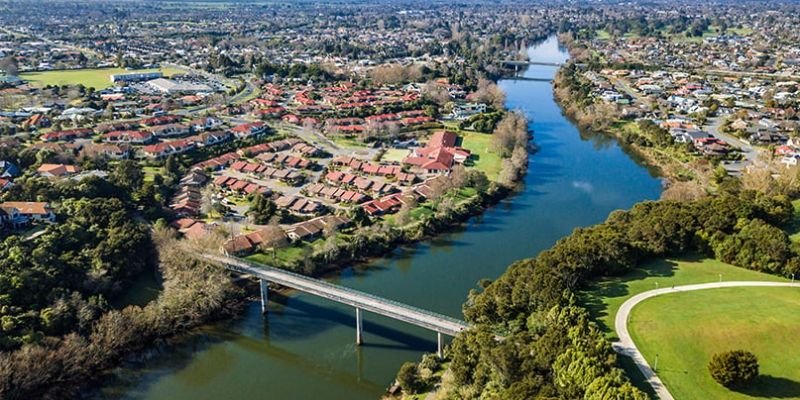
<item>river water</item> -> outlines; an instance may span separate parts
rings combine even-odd
[[[530,119],[539,151],[531,156],[524,189],[455,232],[439,236],[436,240],[401,248],[385,258],[343,271],[336,283],[458,318],[469,290],[482,278],[496,278],[515,260],[536,255],[576,228],[601,222],[612,210],[628,208],[638,201],[657,198],[661,191],[661,181],[627,154],[611,139],[581,136],[575,126],[563,116],[552,95],[552,86],[547,82],[508,80],[499,82],[507,95],[507,107],[523,111]],[[116,374],[118,381],[103,389],[98,398],[155,399],[378,399],[404,361],[418,361],[422,353],[436,351],[436,333],[367,313],[364,320],[364,346],[355,346],[355,310],[302,294],[293,294],[286,298],[273,299],[268,315],[262,317],[258,303],[251,304],[240,319],[204,329],[189,342],[140,366],[121,368]],[[563,62],[568,56],[553,37],[528,49],[532,61]],[[531,78],[553,78],[556,67],[532,66],[521,75]]]

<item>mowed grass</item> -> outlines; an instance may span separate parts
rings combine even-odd
[[[502,165],[502,159],[498,153],[493,150],[492,139],[492,135],[475,132],[460,131],[459,134],[462,138],[461,146],[471,151],[472,155],[467,165],[471,166],[484,172],[489,180],[493,181],[497,181]]]
[[[719,281],[721,275],[723,281],[788,281],[780,277],[749,270],[697,255],[691,255],[681,258],[653,260],[642,265],[622,276],[605,279],[591,283],[585,292],[581,294],[582,303],[588,309],[603,331],[607,333],[610,339],[617,339],[616,334],[613,330],[615,317],[621,305],[629,298],[639,293],[658,288]]]
[[[388,149],[382,157],[381,161],[386,162],[400,162],[409,155],[409,149],[398,149],[392,148]]]
[[[142,168],[144,176],[144,182],[150,182],[154,181],[155,175],[159,174],[163,176],[165,173],[165,169],[162,167],[158,167],[146,166]]]
[[[82,84],[86,87],[93,87],[96,89],[103,89],[113,86],[109,76],[114,74],[133,73],[140,73],[160,71],[166,76],[185,72],[175,68],[146,69],[140,70],[127,70],[123,68],[104,68],[98,69],[60,70],[24,73],[20,74],[20,78],[29,82],[34,86],[41,87],[49,85],[73,85]]]
[[[800,288],[724,288],[664,295],[647,300],[633,309],[629,324],[633,339],[652,367],[658,354],[657,373],[676,399],[800,399],[800,350],[794,342],[800,334]],[[759,359],[761,376],[747,389],[731,391],[716,383],[709,375],[707,365],[713,354],[734,349],[741,349],[753,352]]]
[[[270,252],[258,252],[244,258],[247,260],[272,266],[285,266],[294,265],[300,262],[303,258],[305,254],[305,244],[298,246],[292,246],[276,249],[274,253]]]

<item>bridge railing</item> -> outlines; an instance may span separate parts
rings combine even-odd
[[[432,317],[447,321],[451,323],[466,327],[467,325],[464,321],[448,316],[396,301],[371,294],[344,286],[333,284],[319,279],[313,278],[300,274],[239,258],[232,259],[247,265],[251,268],[271,271],[276,273],[285,274],[301,280],[304,280],[334,290],[341,290],[356,295],[368,298],[381,303],[385,303],[404,308]],[[236,269],[240,272],[245,273],[252,273],[244,269]]]

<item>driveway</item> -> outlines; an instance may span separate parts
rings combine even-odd
[[[800,287],[799,283],[746,281],[732,282],[721,282],[687,285],[669,288],[656,289],[641,293],[630,298],[622,304],[615,318],[615,329],[619,338],[618,342],[613,343],[613,347],[617,353],[631,357],[647,381],[661,400],[673,400],[674,398],[650,366],[634,343],[628,330],[628,322],[631,311],[638,304],[644,300],[664,294],[720,288],[739,287]]]

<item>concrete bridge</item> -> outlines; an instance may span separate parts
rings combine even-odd
[[[563,63],[549,62],[544,62],[528,60],[500,60],[500,64],[512,66],[516,68],[523,66],[537,65],[559,67],[563,65]]]
[[[443,350],[443,335],[454,336],[469,327],[465,322],[443,315],[414,307],[366,293],[327,282],[265,265],[231,257],[205,254],[204,258],[210,261],[224,266],[231,271],[256,277],[260,280],[262,312],[266,313],[268,298],[268,281],[273,283],[354,307],[356,312],[356,343],[360,345],[363,341],[363,332],[362,317],[363,311],[367,311],[431,330],[437,332],[437,353],[441,358]]]
[[[524,81],[543,82],[550,83],[554,80],[550,79],[544,78],[535,78],[520,76],[516,76],[516,75],[508,79],[511,79],[509,80]]]

